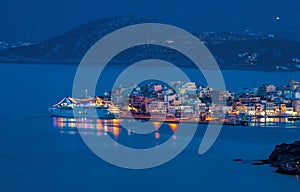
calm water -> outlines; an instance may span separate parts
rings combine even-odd
[[[266,159],[276,144],[284,142],[292,142],[300,138],[300,124],[282,125],[273,125],[261,127],[234,127],[224,126],[217,141],[205,155],[198,155],[198,148],[206,126],[199,125],[196,136],[184,151],[177,157],[168,163],[158,167],[146,170],[129,170],[113,166],[100,159],[91,152],[82,140],[72,121],[48,117],[47,108],[58,101],[64,96],[71,95],[72,82],[76,70],[75,66],[43,65],[0,65],[1,95],[0,160],[0,191],[125,191],[262,191],[296,191],[300,189],[300,182],[297,177],[278,174],[274,173],[274,169],[268,166],[251,166],[251,160]],[[102,129],[95,133],[101,136],[106,133],[120,143],[131,145],[150,147],[153,145],[157,145],[172,136],[172,125],[166,124],[155,133],[147,138],[147,145],[141,138],[132,142],[128,138],[134,137],[126,131],[118,128],[113,122],[99,122],[95,124],[88,122],[83,122],[79,128],[89,131],[96,125],[106,126],[106,132]],[[288,79],[300,77],[300,73],[276,73],[237,71],[224,71],[224,76],[227,87],[234,89],[245,87],[257,86],[264,83],[284,84]],[[248,161],[244,162],[233,162],[234,158],[241,158]],[[189,69],[196,80],[198,75]],[[181,138],[173,138],[175,145]],[[106,80],[112,80],[107,75]],[[115,73],[113,69],[110,74]]]

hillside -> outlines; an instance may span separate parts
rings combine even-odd
[[[300,42],[291,40],[274,37],[273,35],[260,35],[236,34],[227,32],[225,33],[211,33],[195,34],[209,49],[215,57],[221,68],[226,69],[273,70],[300,70]],[[0,51],[0,63],[42,63],[69,64],[78,64],[84,55],[91,46],[105,35],[120,28],[134,24],[152,22],[156,22],[156,20],[128,16],[126,17],[121,17],[105,18],[89,22],[81,25],[61,35],[37,44],[17,47],[5,49]],[[146,46],[135,47],[124,52],[116,57],[115,63],[128,64],[140,60],[150,58],[164,59],[185,66],[191,66],[191,63],[188,59],[172,50],[156,46]]]

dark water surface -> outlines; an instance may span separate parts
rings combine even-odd
[[[47,112],[47,108],[65,96],[71,95],[73,78],[76,70],[75,66],[45,65],[0,65],[1,98],[0,155],[0,191],[155,191],[298,191],[300,187],[298,177],[283,175],[274,173],[274,168],[267,166],[251,166],[251,160],[267,158],[275,145],[284,142],[292,142],[300,138],[300,124],[258,127],[236,127],[224,126],[217,141],[205,155],[198,155],[198,148],[206,126],[199,125],[196,136],[184,151],[178,156],[166,164],[155,168],[144,170],[131,170],[120,168],[105,162],[92,153],[83,141],[71,121],[64,119],[52,119]],[[224,71],[225,82],[229,88],[235,89],[245,87],[257,86],[263,83],[283,84],[290,78],[300,77],[300,73],[274,73],[238,71]],[[107,130],[98,131],[99,137],[106,133],[120,143],[149,147],[140,139],[132,143],[127,131],[117,128],[113,123],[105,122],[97,122],[107,126]],[[152,145],[158,145],[167,138],[172,137],[172,125],[166,124],[147,140]],[[88,131],[97,125],[83,123],[81,128]],[[241,158],[248,161],[242,162],[233,162],[234,158]],[[175,145],[181,138],[172,138]],[[107,77],[108,81],[112,80]]]

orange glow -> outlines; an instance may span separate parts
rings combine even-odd
[[[159,128],[161,124],[160,122],[152,122],[154,126],[156,129],[156,130],[159,129]]]
[[[210,116],[206,116],[205,120],[208,121],[210,121],[214,119]]]
[[[58,123],[57,121],[57,126],[61,128],[65,127],[67,124],[65,122],[59,121]]]
[[[158,139],[160,138],[160,134],[157,132],[155,132],[155,138]]]
[[[60,122],[65,121],[65,118],[57,118],[57,121]]]
[[[118,127],[114,127],[113,130],[113,135],[116,137],[118,137],[120,132],[120,129]]]
[[[112,119],[113,124],[114,123],[118,123],[117,124],[119,123],[119,119]]]
[[[170,123],[169,125],[170,129],[174,132],[178,129],[178,124],[174,123]]]
[[[98,130],[102,130],[103,128],[102,123],[97,123],[96,126],[97,131]]]
[[[115,127],[119,127],[119,120],[117,119],[113,119],[112,121],[113,123],[114,128]]]

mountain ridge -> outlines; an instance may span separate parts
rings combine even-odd
[[[247,34],[239,34],[228,32],[211,32],[209,33],[193,34],[198,38],[207,46],[217,61],[221,69],[238,69],[261,70],[300,70],[300,46],[300,42],[276,37],[272,34],[261,35]],[[132,16],[125,17],[115,17],[98,19],[80,25],[60,35],[37,44],[0,50],[0,63],[44,63],[67,64],[78,64],[84,55],[91,46],[107,34],[120,28],[135,24],[144,23],[154,23],[158,20],[144,18],[140,18]],[[149,57],[158,59],[167,57],[169,61],[176,62],[173,51],[167,56],[162,55],[168,53],[164,48],[152,47],[154,53]],[[132,62],[142,58],[142,52],[144,56],[148,54],[144,49],[148,46],[143,46],[129,51],[126,58],[133,58]],[[139,58],[134,58],[136,53],[140,53]],[[188,62],[183,62],[182,65],[189,66]]]

